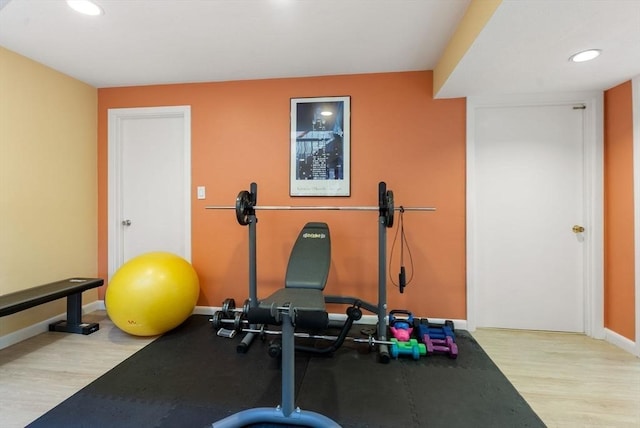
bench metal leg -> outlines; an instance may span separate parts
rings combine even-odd
[[[282,312],[282,364],[281,368],[282,374],[282,397],[281,404],[275,408],[260,407],[244,410],[229,416],[212,424],[212,428],[237,428],[255,424],[273,424],[291,426],[300,426],[316,428],[341,428],[338,423],[326,416],[312,411],[306,411],[295,407],[295,341],[294,334],[295,330],[290,315],[286,312]]]
[[[67,319],[49,325],[49,331],[65,332],[70,333],[75,333],[87,335],[99,330],[99,323],[82,323],[82,292],[67,296]]]

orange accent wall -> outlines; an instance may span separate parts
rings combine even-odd
[[[605,290],[604,303],[605,327],[618,333],[631,340],[635,340],[634,243],[634,206],[633,183],[633,129],[632,106],[632,85],[630,81],[605,91],[605,139],[604,143],[605,181],[605,261],[604,265],[605,275]]]
[[[413,259],[414,280],[401,295],[391,283],[388,288],[389,309],[409,309],[417,315],[438,318],[466,319],[465,260],[465,99],[434,100],[432,91],[433,75],[431,71],[376,74],[98,89],[99,195],[99,274],[107,277],[107,114],[108,108],[191,105],[192,131],[192,260],[202,282],[199,305],[220,306],[224,298],[233,297],[241,303],[248,295],[248,228],[237,225],[234,212],[205,210],[205,205],[233,205],[239,191],[248,189],[251,181],[258,183],[258,205],[377,205],[377,184],[383,180],[394,193],[396,206],[436,206],[437,212],[407,212],[404,216],[404,226]],[[326,221],[330,226],[332,241],[332,266],[325,293],[359,297],[370,302],[377,302],[378,264],[377,260],[378,220],[376,212],[316,211],[265,211],[257,213],[258,297],[265,297],[282,285],[290,250],[301,227],[308,221]],[[289,98],[351,95],[351,197],[293,198],[289,196]],[[195,186],[207,186],[207,200],[195,199]],[[391,273],[397,283],[399,250],[397,246]],[[390,253],[398,221],[396,216],[396,226],[388,231],[388,245]],[[405,250],[407,277],[411,274],[410,263]]]

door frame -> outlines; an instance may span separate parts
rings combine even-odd
[[[585,106],[584,137],[584,174],[585,226],[589,232],[589,239],[585,239],[584,264],[584,331],[587,336],[604,339],[604,246],[603,185],[604,181],[603,150],[603,92],[577,92],[575,93],[543,94],[528,94],[474,97],[467,98],[466,177],[466,208],[467,298],[467,327],[472,331],[476,329],[478,308],[477,301],[478,286],[475,280],[477,276],[476,229],[476,193],[475,182],[471,179],[475,174],[475,131],[476,111],[481,108],[559,105]]]
[[[110,280],[117,269],[123,262],[123,244],[121,222],[123,218],[122,195],[123,184],[122,180],[123,132],[123,121],[131,119],[174,118],[183,118],[184,132],[182,140],[184,152],[184,163],[183,168],[185,188],[184,193],[185,224],[184,237],[185,258],[191,262],[191,113],[191,106],[164,106],[162,107],[125,108],[108,109],[108,279]]]

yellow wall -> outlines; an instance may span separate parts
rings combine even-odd
[[[472,0],[456,30],[434,70],[433,94],[437,95],[449,77],[475,40],[502,2],[502,0]]]
[[[0,295],[73,276],[96,276],[97,269],[97,90],[85,84],[8,50],[0,47]],[[66,311],[65,298],[0,319],[0,336],[50,318]],[[85,292],[85,302],[97,300],[97,292]]]

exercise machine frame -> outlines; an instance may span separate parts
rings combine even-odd
[[[388,345],[380,342],[387,341],[386,332],[387,328],[387,297],[386,293],[387,279],[387,234],[386,229],[393,226],[393,213],[396,209],[393,204],[393,193],[387,189],[385,181],[378,184],[378,207],[277,207],[273,206],[263,207],[257,206],[257,184],[253,181],[250,185],[250,191],[243,191],[239,193],[235,209],[239,224],[248,226],[249,268],[249,305],[251,309],[258,305],[257,288],[257,250],[256,237],[257,223],[256,210],[262,209],[280,209],[284,210],[295,209],[315,210],[336,209],[352,209],[362,211],[378,210],[378,301],[376,305],[354,297],[331,295],[325,295],[325,304],[340,304],[361,306],[368,311],[377,315],[377,330],[378,360],[386,364],[391,360]],[[246,353],[257,333],[248,331],[237,346],[237,352]],[[406,210],[434,211],[434,208],[400,208]],[[232,207],[211,206],[207,209],[231,209]],[[251,325],[250,329],[257,329],[257,325]]]

